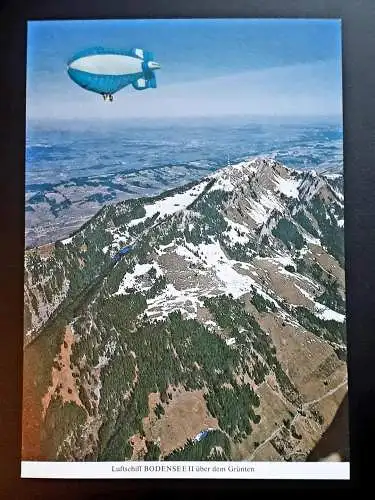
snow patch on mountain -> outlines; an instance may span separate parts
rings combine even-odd
[[[339,313],[317,302],[314,303],[315,307],[315,313],[319,318],[327,321],[331,320],[342,323],[345,321],[345,315]]]
[[[196,246],[188,242],[187,247],[193,252],[198,252],[201,261],[205,263],[206,267],[212,270],[221,284],[220,286],[222,293],[231,294],[234,298],[238,298],[247,293],[251,293],[253,287],[255,287],[258,293],[271,302],[279,308],[279,304],[269,295],[263,291],[259,285],[249,276],[241,274],[234,269],[235,265],[241,265],[242,262],[228,259],[217,241],[213,241],[209,244],[200,244]]]
[[[224,218],[230,229],[222,233],[230,239],[232,244],[238,243],[241,244],[247,244],[250,240],[249,236],[250,232],[249,228],[242,224],[234,222],[226,217]]]
[[[220,190],[226,192],[233,192],[246,175],[246,169],[252,162],[243,162],[233,166],[228,166],[221,169],[217,171],[210,175],[210,179],[215,179],[216,181],[209,191],[213,191]],[[248,173],[249,173],[253,170],[249,168]]]
[[[268,210],[261,204],[263,203],[259,203],[252,199],[250,203],[251,208],[249,212],[250,217],[256,222],[256,224],[260,225],[266,222],[269,216],[269,214],[270,210]]]
[[[295,267],[294,261],[293,260],[290,255],[282,255],[284,256],[280,256],[272,258],[266,259],[272,261],[279,263],[283,266],[287,266],[289,265]]]
[[[70,238],[67,238],[63,240],[62,239],[62,243],[63,245],[67,245],[72,243],[73,237],[68,237]]]
[[[195,247],[200,255],[202,255],[202,260],[207,263],[207,267],[212,269],[222,284],[222,288],[227,294],[231,294],[236,298],[237,298],[251,290],[251,286],[256,283],[251,278],[238,273],[232,267],[234,262],[229,260],[224,253],[219,243],[216,241],[210,244],[201,244]]]
[[[327,178],[330,179],[335,180],[341,178],[342,178],[342,174],[332,173],[331,174],[327,173],[323,173],[322,175]]]
[[[212,185],[211,191],[213,191],[218,190],[226,192],[231,192],[235,189],[235,185],[230,180],[229,176],[221,175],[221,176],[217,178],[217,180],[213,186]]]
[[[321,246],[321,240],[317,238],[312,236],[308,233],[305,231],[302,232],[304,238],[307,243],[318,246]]]
[[[307,298],[312,302],[314,310],[314,314],[321,319],[327,321],[331,320],[342,323],[345,321],[345,315],[342,314],[335,311],[320,303],[315,301],[313,297],[305,290],[296,284],[294,282],[294,286]]]
[[[174,249],[175,253],[190,262],[197,264],[201,262],[199,258],[194,255],[194,253],[185,246],[179,245]]]
[[[307,298],[313,302],[314,302],[314,298],[304,289],[300,287],[300,286],[295,283],[294,282],[294,287],[298,289],[302,294],[303,295]]]
[[[284,208],[282,205],[277,199],[273,193],[269,190],[267,190],[266,194],[261,193],[260,197],[260,201],[261,205],[268,209],[270,212],[274,210],[276,210],[280,212],[284,212]]]
[[[198,298],[203,292],[197,288],[193,288],[181,290],[176,289],[173,284],[169,283],[161,294],[152,299],[148,299],[146,313],[151,320],[161,320],[165,318],[174,311],[180,310],[182,313],[185,319],[195,319],[197,315],[197,310],[198,306],[203,306],[202,302]]]
[[[208,183],[208,179],[186,191],[181,193],[177,193],[169,197],[158,200],[151,204],[146,204],[144,207],[146,212],[145,216],[139,219],[136,219],[129,223],[129,227],[137,226],[153,216],[159,212],[158,219],[163,219],[164,217],[172,215],[177,212],[186,209],[201,194]]]
[[[157,262],[154,262],[150,264],[136,264],[134,269],[132,273],[126,273],[123,278],[119,286],[118,291],[113,295],[119,295],[127,293],[127,289],[136,287],[140,291],[144,291],[152,287],[150,286],[152,285],[146,286],[142,284],[140,278],[145,276],[151,269],[155,269],[156,273],[156,278],[163,276],[163,272]]]
[[[298,200],[299,196],[299,190],[300,182],[293,179],[285,179],[279,176],[278,176],[273,180],[276,184],[276,190],[281,193],[282,193],[288,197],[297,198]]]

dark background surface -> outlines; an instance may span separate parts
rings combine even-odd
[[[207,496],[210,489],[231,489],[234,495],[244,495],[239,490],[261,487],[297,487],[301,488],[362,486],[368,481],[373,482],[374,445],[375,353],[375,176],[374,168],[375,148],[375,0],[257,0],[213,0],[167,1],[138,0],[130,5],[121,1],[75,0],[10,0],[3,3],[0,11],[1,89],[1,161],[0,165],[1,239],[0,309],[1,313],[0,353],[0,499],[50,499],[155,498],[156,493],[177,488],[189,492],[190,488],[199,489]],[[351,482],[273,481],[206,481],[170,480],[151,481],[128,480],[104,481],[32,480],[20,479],[22,379],[24,206],[25,77],[26,41],[26,19],[62,19],[119,18],[124,17],[277,17],[342,18],[343,25],[344,141],[345,203],[348,350],[349,354],[349,379]]]

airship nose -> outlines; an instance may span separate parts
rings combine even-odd
[[[151,70],[161,69],[160,68],[160,64],[156,62],[152,61],[149,61],[147,64],[148,68]]]

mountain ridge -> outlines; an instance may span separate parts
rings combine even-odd
[[[99,459],[183,456],[198,453],[192,437],[202,430],[204,420],[215,430],[201,450],[204,456],[231,457],[266,456],[285,459],[306,455],[334,413],[335,398],[346,385],[345,309],[343,233],[343,190],[341,177],[292,170],[273,160],[260,158],[221,169],[201,180],[149,199],[141,198],[105,207],[70,237],[46,249],[35,249],[25,255],[25,353],[47,351],[51,363],[38,374],[40,397],[45,397],[47,386],[51,394],[43,423],[47,455]],[[73,398],[57,384],[66,368],[59,365],[59,348],[65,343],[71,345],[70,364],[77,380],[77,394]],[[77,425],[67,446],[65,433],[51,446],[51,419],[62,418],[69,403]],[[193,403],[198,405],[201,417],[184,436],[176,428],[176,412],[185,412]],[[265,408],[271,401],[279,411],[270,412],[281,425],[275,434]],[[124,245],[132,250],[117,261],[112,259]],[[171,422],[176,437],[168,437],[164,422]],[[242,401],[237,418],[230,411],[235,401]],[[141,346],[158,359],[158,363],[142,355]],[[319,402],[326,389],[333,395],[324,397],[322,409]],[[122,403],[117,396],[127,387]],[[128,415],[126,425],[121,423],[121,415]],[[43,283],[37,282],[40,274],[46,277]],[[155,345],[154,335],[163,342]],[[156,373],[163,365],[164,375]],[[94,438],[81,438],[79,432]]]
[[[220,188],[220,182],[224,182],[224,179],[228,179],[231,173],[236,172],[242,172],[246,177],[246,170],[248,175],[254,175],[257,168],[261,171],[261,166],[266,166],[266,168],[276,168],[274,167],[282,165],[274,160],[256,160],[258,159],[247,162],[242,162],[236,165],[223,168],[200,181],[194,181],[185,186],[173,189],[152,198],[139,198],[135,200],[128,200],[112,206],[105,206],[92,218],[81,226],[81,228],[73,232],[71,236],[62,241],[67,244],[74,235],[81,232],[86,227],[91,225],[93,220],[97,220],[103,213],[104,218],[107,211],[112,212],[112,207],[125,207],[128,205],[132,205],[139,206],[143,203],[155,201],[175,193],[183,192],[187,187],[200,185],[203,182],[209,182],[216,185],[216,189]],[[307,178],[311,177],[321,182],[322,178],[313,171],[308,173],[304,173],[303,177]],[[54,245],[48,244],[41,247],[41,253],[45,249],[48,256],[48,251]],[[298,172],[284,166],[283,169],[288,172]],[[33,252],[27,251],[26,255]],[[134,220],[131,226],[135,225]],[[193,204],[198,201],[194,200]],[[264,170],[262,174],[264,177]],[[115,208],[115,214],[117,209]],[[184,207],[188,208],[192,207]]]

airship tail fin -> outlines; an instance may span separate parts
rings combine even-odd
[[[154,54],[151,52],[147,51],[143,51],[143,58],[145,62],[152,61],[154,60]]]
[[[153,53],[151,52],[149,52],[139,48],[133,48],[131,51],[132,54],[137,57],[144,60],[145,62],[152,61],[153,59]]]
[[[138,90],[144,90],[150,88],[156,88],[156,79],[154,75],[153,75],[149,78],[140,78],[132,84],[135,89]]]
[[[148,82],[149,88],[155,88],[157,87],[156,78],[154,74],[148,79]]]
[[[143,90],[149,87],[147,85],[147,80],[143,78],[139,78],[139,79],[132,83],[133,87],[137,90]]]

